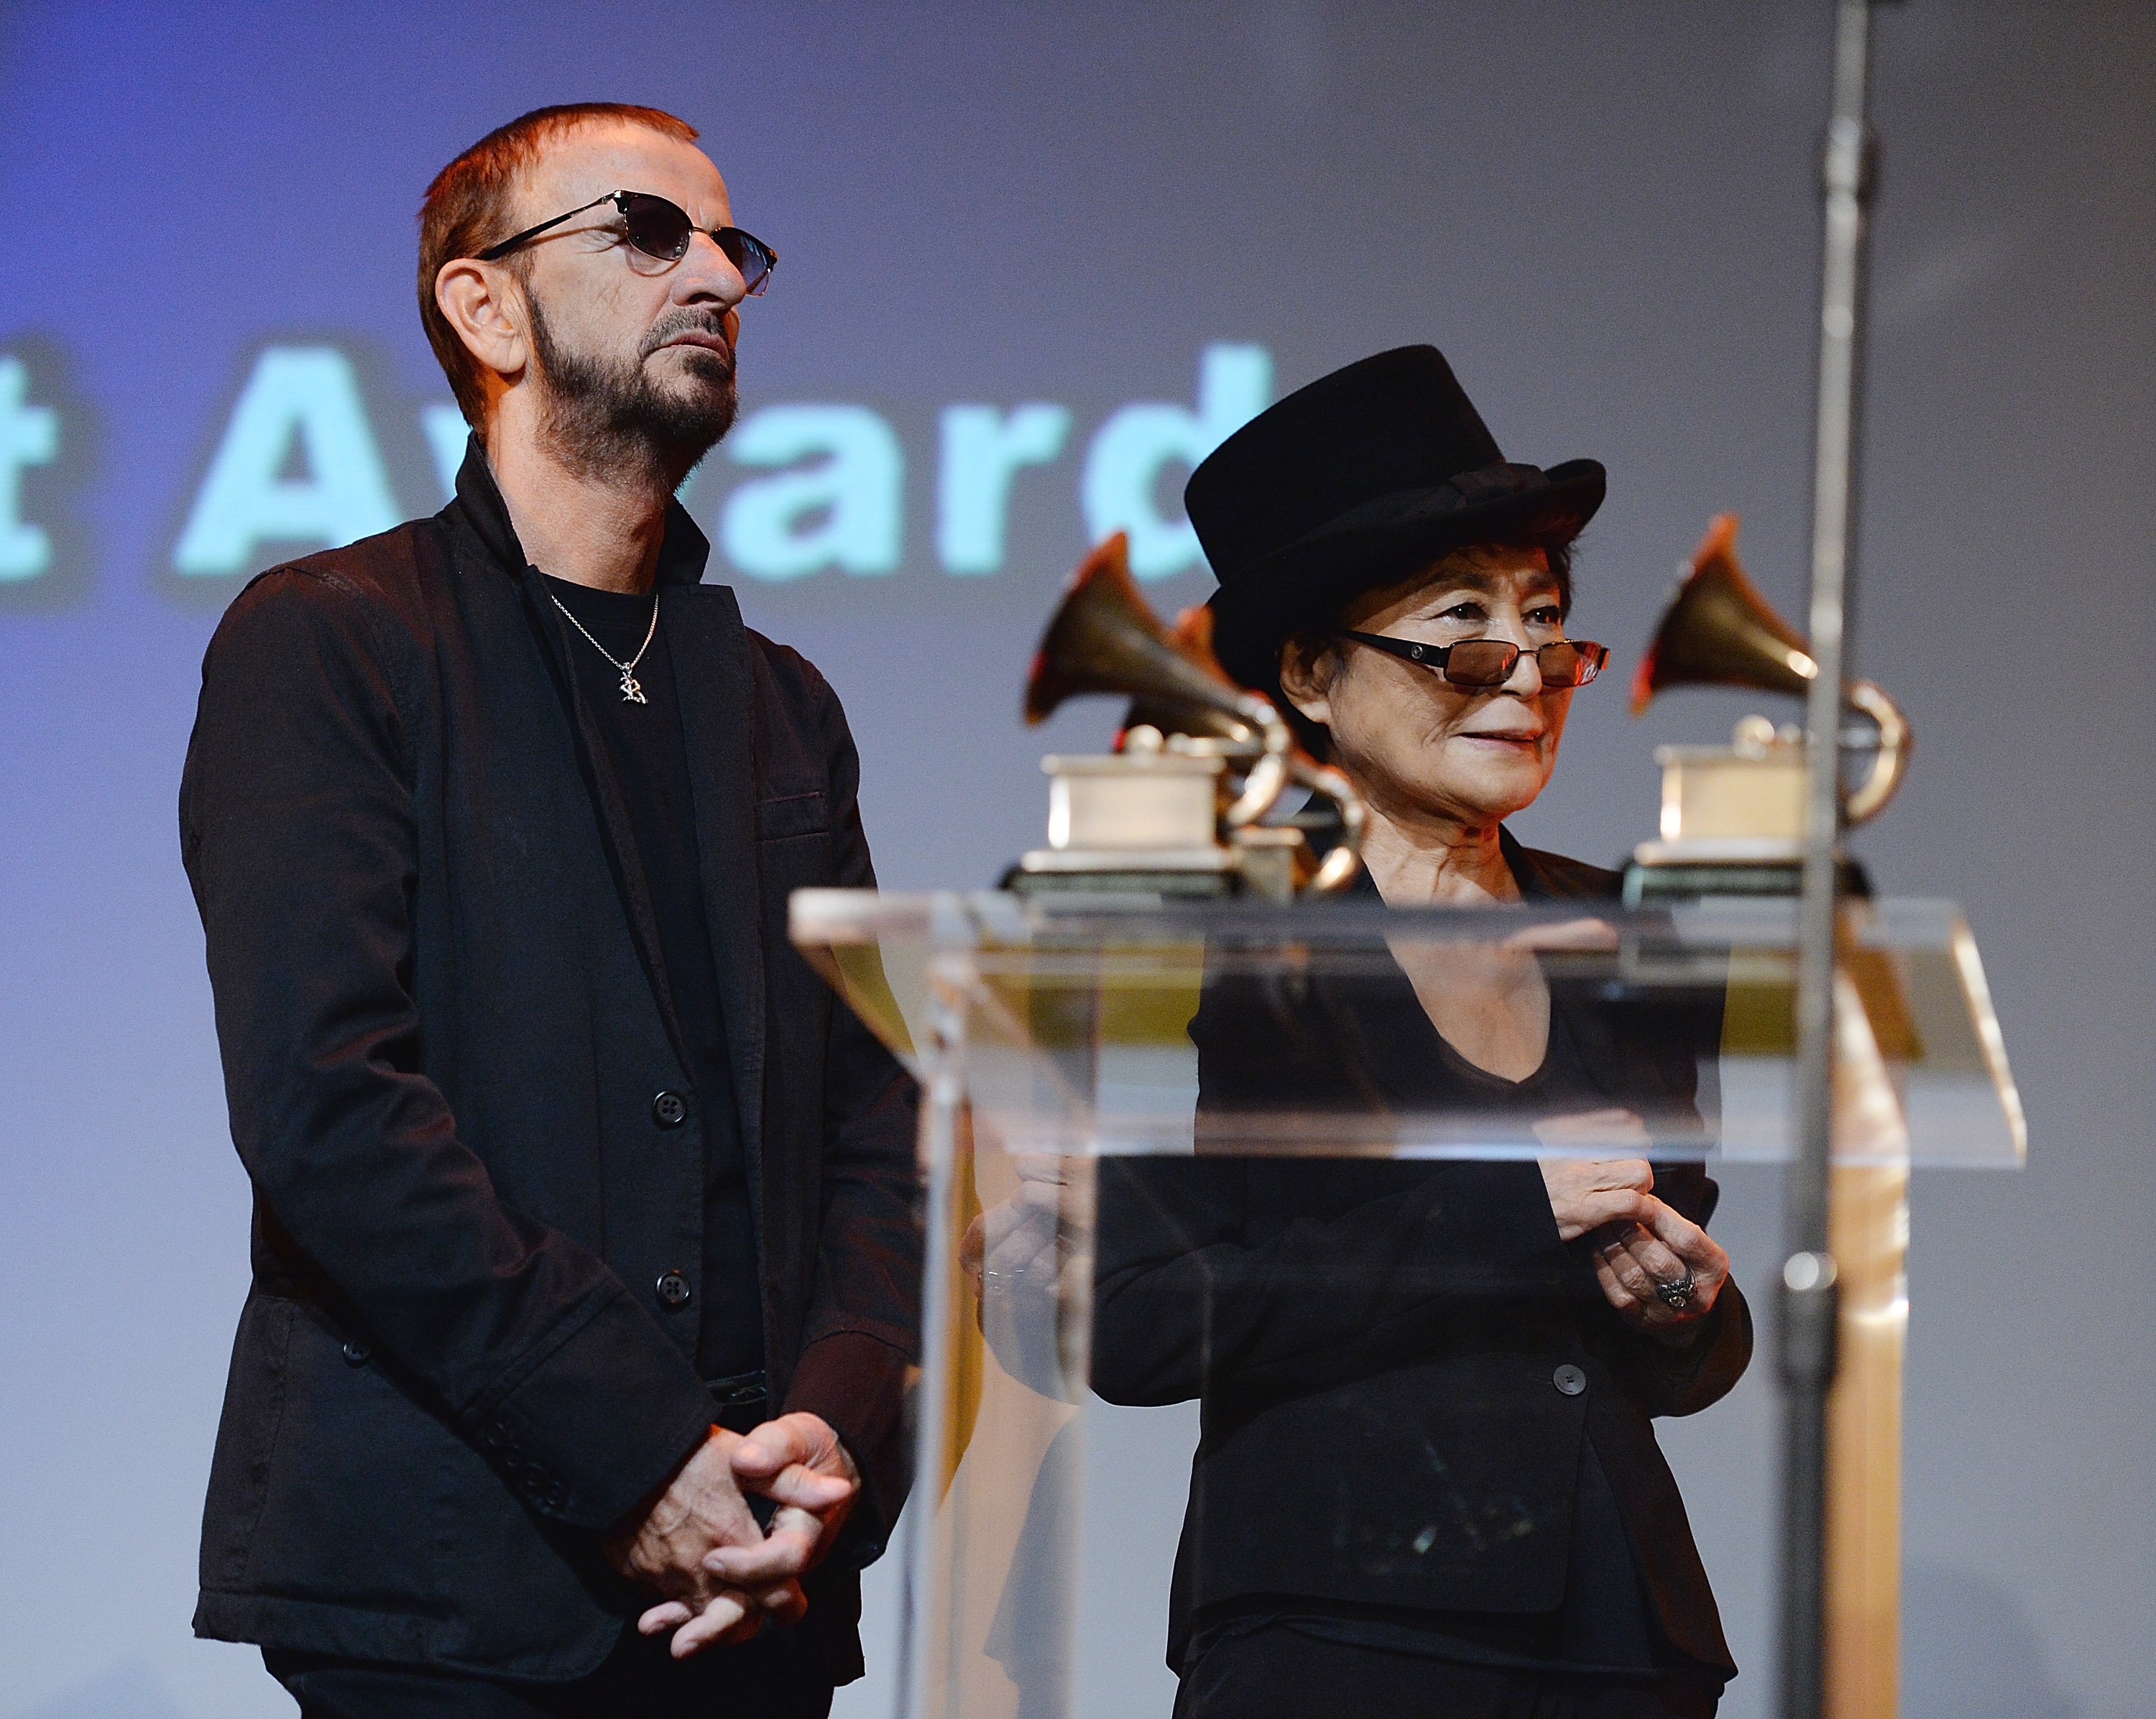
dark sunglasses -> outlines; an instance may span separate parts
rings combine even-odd
[[[674,203],[654,194],[616,190],[518,233],[477,254],[476,260],[495,261],[541,234],[603,203],[613,203],[622,217],[622,233],[634,249],[660,261],[676,262],[685,255],[696,228],[688,214]],[[708,229],[712,240],[742,276],[748,295],[762,295],[778,258],[767,244],[742,229],[728,225]]]
[[[1440,672],[1450,685],[1483,689],[1502,686],[1512,678],[1524,648],[1502,639],[1478,639],[1442,646],[1348,630],[1337,635]],[[1568,689],[1594,680],[1607,660],[1608,649],[1597,642],[1583,640],[1550,642],[1532,651],[1544,685]]]

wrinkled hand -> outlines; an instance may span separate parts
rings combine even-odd
[[[1086,1387],[1085,1341],[1094,1280],[1093,1224],[1094,1181],[1082,1161],[1049,1155],[1013,1154],[1019,1186],[1011,1196],[987,1208],[971,1223],[960,1244],[959,1259],[974,1293],[978,1324],[996,1360],[1011,1377],[1036,1393],[1061,1401],[1078,1401]]]
[[[851,1455],[827,1423],[814,1414],[796,1411],[757,1426],[732,1449],[732,1470],[743,1489],[769,1497],[778,1505],[759,1543],[723,1544],[706,1555],[702,1567],[711,1578],[731,1587],[766,1593],[788,1588],[798,1594],[798,1578],[822,1562],[850,1513],[861,1486],[860,1472]]]
[[[665,1603],[643,1614],[638,1627],[647,1636],[680,1624],[670,1650],[679,1659],[713,1641],[742,1642],[755,1635],[768,1614],[791,1620],[806,1610],[798,1584],[788,1579],[766,1583],[721,1582],[706,1565],[714,1548],[757,1547],[765,1538],[749,1509],[732,1461],[744,1439],[716,1425],[641,1518],[607,1542],[606,1555],[620,1573],[667,1597]]]
[[[1644,1156],[1591,1159],[1568,1157],[1538,1160],[1562,1240],[1569,1242],[1613,1223],[1645,1221],[1652,1200],[1653,1173]],[[1612,1108],[1568,1116],[1546,1118],[1534,1124],[1537,1137],[1547,1145],[1631,1149],[1643,1154],[1650,1142],[1640,1116],[1627,1109]]]
[[[1688,1340],[1691,1328],[1710,1312],[1729,1273],[1728,1256],[1703,1229],[1652,1194],[1653,1170],[1643,1157],[1606,1160],[1568,1158],[1538,1161],[1563,1241],[1589,1236],[1599,1283],[1609,1305],[1633,1326],[1673,1344]],[[1544,1120],[1535,1126],[1546,1145],[1630,1147],[1644,1152],[1651,1142],[1640,1117],[1632,1111],[1614,1108]],[[1681,1282],[1689,1270],[1694,1280],[1691,1295],[1682,1310],[1669,1306],[1657,1292],[1657,1284]]]
[[[1645,1221],[1615,1224],[1594,1236],[1592,1244],[1598,1280],[1608,1301],[1630,1325],[1674,1345],[1689,1340],[1692,1328],[1710,1312],[1729,1273],[1729,1257],[1704,1229],[1663,1202],[1650,1198]],[[1693,1279],[1692,1291],[1684,1308],[1674,1308],[1663,1302],[1656,1285],[1682,1281],[1688,1270]]]
[[[1086,1203],[1070,1179],[1067,1161],[1044,1154],[1016,1154],[1013,1162],[1020,1178],[1017,1192],[973,1219],[961,1241],[958,1260],[978,1296],[990,1278],[1006,1290],[1023,1283],[1035,1287],[1061,1285],[1080,1249],[1075,1244],[1085,1225]],[[1091,1294],[1090,1275],[1084,1288]],[[1090,1253],[1085,1262],[1090,1272]]]

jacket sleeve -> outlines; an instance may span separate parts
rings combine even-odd
[[[1635,1335],[1629,1372],[1634,1386],[1650,1414],[1684,1417],[1709,1407],[1730,1393],[1748,1366],[1754,1344],[1753,1324],[1747,1301],[1733,1279],[1725,1283],[1714,1306],[1691,1343],[1679,1349],[1658,1345],[1650,1352]]]
[[[864,1493],[834,1557],[864,1564],[880,1552],[906,1497],[911,1471],[902,1422],[911,1368],[918,1357],[922,1246],[916,1154],[917,1090],[914,1080],[850,1008],[841,1003],[832,1008],[824,1065],[823,1197],[814,1293],[808,1312],[803,1348],[788,1386],[783,1409],[818,1414],[838,1434],[863,1473]],[[858,804],[859,756],[837,700],[820,680],[836,887],[874,888],[875,879]]]
[[[706,1434],[711,1406],[692,1366],[597,1256],[503,1203],[438,1086],[420,1070],[421,1023],[410,988],[417,854],[409,676],[418,652],[380,601],[335,572],[283,568],[259,579],[233,606],[210,644],[181,794],[182,851],[203,921],[234,1142],[266,1213],[425,1400],[490,1458],[535,1511],[578,1529],[607,1529],[658,1488]]]

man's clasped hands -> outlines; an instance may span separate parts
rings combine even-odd
[[[672,1629],[670,1652],[681,1660],[714,1643],[746,1642],[768,1620],[794,1623],[808,1609],[798,1580],[828,1553],[860,1491],[860,1477],[853,1459],[827,1424],[815,1414],[798,1412],[781,1415],[742,1436],[716,1425],[654,1501],[608,1541],[606,1552],[617,1570],[664,1597],[639,1618],[639,1631],[649,1637]],[[767,1527],[760,1527],[747,1501],[759,1494],[777,1506]]]

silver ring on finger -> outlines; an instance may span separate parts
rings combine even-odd
[[[1697,1285],[1696,1275],[1688,1266],[1682,1277],[1675,1282],[1656,1281],[1656,1291],[1658,1296],[1672,1311],[1683,1311],[1690,1306]]]

